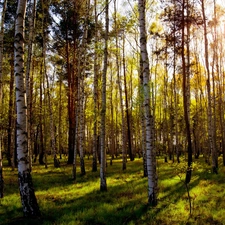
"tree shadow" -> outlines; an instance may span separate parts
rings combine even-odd
[[[172,204],[176,205],[181,200],[188,202],[187,192],[183,181],[170,185],[167,187],[163,187],[162,191],[164,192],[163,197],[160,197],[157,207],[150,207],[147,203],[147,185],[146,178],[143,179],[140,175],[140,179],[136,176],[134,180],[122,180],[126,175],[131,173],[128,171],[121,171],[118,166],[117,169],[108,173],[108,177],[114,178],[117,182],[111,186],[109,184],[107,192],[101,192],[98,190],[93,190],[81,196],[76,196],[76,194],[72,194],[68,197],[62,196],[55,197],[52,195],[43,199],[39,198],[42,214],[41,218],[26,219],[22,217],[10,219],[11,212],[9,210],[9,219],[7,224],[12,225],[34,225],[61,224],[108,225],[117,224],[115,225],[130,224],[158,224],[162,225],[170,223],[162,218],[156,218],[163,210]],[[61,173],[59,170],[54,172],[60,174],[57,178],[51,177],[51,172],[47,172],[41,175],[35,175],[35,183],[40,184],[34,189],[40,192],[43,190],[48,190],[51,194],[51,188],[59,186],[65,189],[67,185],[72,185],[73,181],[66,171]],[[87,186],[99,179],[99,172],[92,173],[91,171],[88,171],[85,177],[79,176],[77,182],[83,186]],[[209,179],[209,175],[205,175],[206,171],[193,173],[194,178],[189,185],[191,189],[197,186],[202,178]],[[172,179],[176,175],[172,174],[173,167],[172,169],[162,170],[160,173],[160,179]],[[198,220],[206,221],[206,223],[213,220],[208,217],[205,219],[203,214]],[[140,173],[140,168],[135,170],[136,175]],[[146,193],[146,198],[144,198],[142,192]]]

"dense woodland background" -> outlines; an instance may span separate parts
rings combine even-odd
[[[21,73],[23,80],[26,111],[26,161],[29,165],[29,174],[32,170],[32,166],[39,164],[46,168],[54,162],[54,167],[59,168],[65,163],[73,165],[73,179],[77,180],[77,174],[86,175],[86,160],[94,173],[100,166],[100,189],[106,192],[106,166],[120,159],[122,172],[126,170],[127,162],[139,158],[143,158],[143,176],[148,178],[148,188],[153,194],[148,194],[148,203],[153,206],[157,205],[158,190],[157,185],[156,157],[164,160],[164,162],[185,163],[185,179],[186,189],[189,194],[188,186],[192,178],[193,163],[200,157],[205,163],[206,167],[210,165],[212,173],[219,174],[219,166],[225,165],[225,120],[224,116],[225,104],[225,51],[224,47],[225,29],[225,6],[222,1],[212,0],[144,0],[135,1],[113,0],[109,1],[89,0],[59,1],[30,0],[26,1],[18,1],[18,6],[23,2],[26,12],[24,24],[24,37],[20,39],[25,47],[22,52],[24,65]],[[0,41],[0,141],[1,198],[3,196],[4,165],[16,169],[20,160],[17,153],[18,141],[18,103],[16,83],[17,69],[15,48],[18,38],[15,28],[20,17],[19,9],[13,0],[1,0]]]

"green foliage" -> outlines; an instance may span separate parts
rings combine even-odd
[[[193,212],[191,216],[189,214],[188,196],[183,182],[182,181],[185,177],[185,165],[184,158],[181,164],[171,163],[163,163],[163,159],[158,159],[159,193],[159,202],[156,208],[149,208],[147,204],[147,179],[142,177],[142,159],[137,159],[133,162],[128,162],[126,171],[121,171],[121,159],[114,160],[113,165],[107,168],[107,174],[108,192],[103,193],[99,191],[99,172],[91,172],[91,160],[86,160],[87,164],[87,174],[84,176],[78,176],[75,184],[71,178],[71,166],[66,164],[66,158],[65,163],[59,168],[55,169],[53,165],[49,165],[48,169],[38,165],[34,165],[33,170],[33,179],[37,197],[43,217],[39,218],[26,220],[21,217],[22,213],[19,194],[17,184],[17,172],[7,167],[4,168],[5,186],[5,196],[0,203],[0,225],[7,224],[41,224],[45,225],[56,224],[118,224],[177,224],[223,224],[225,217],[223,210],[225,206],[224,199],[225,190],[224,175],[225,170],[223,167],[219,174],[215,175],[210,172],[210,167],[204,164],[203,158],[193,164],[193,177],[190,183],[190,194],[193,208]],[[182,175],[184,178],[179,178],[178,174]]]

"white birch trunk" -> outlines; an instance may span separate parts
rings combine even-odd
[[[145,0],[138,0],[139,19],[140,33],[140,42],[141,58],[143,65],[143,70],[141,71],[143,74],[143,80],[144,102],[144,108],[146,127],[146,156],[147,162],[148,184],[148,201],[151,206],[153,206],[157,205],[157,186],[156,165],[156,159],[155,152],[153,146],[154,137],[153,136],[153,119],[154,119],[150,114],[150,94],[149,77],[150,73],[149,68],[149,63],[146,43],[147,41],[146,35],[145,16]]]
[[[84,77],[81,77],[85,75],[81,74],[83,75],[79,75],[78,80],[78,98],[79,104],[78,102],[79,112],[79,121],[77,121],[78,123],[78,133],[79,145],[80,161],[81,175],[85,175],[86,171],[85,173],[84,155],[84,89]]]
[[[142,88],[139,89],[141,89],[139,94],[140,94],[141,99],[140,110],[141,128],[142,133],[141,131],[142,136],[141,141],[142,150],[143,164],[143,173],[144,177],[147,177],[147,168],[146,151],[146,124],[144,110],[143,93],[144,95]],[[140,76],[139,74],[140,80],[140,86],[143,87],[143,72],[142,74],[143,68],[143,64],[141,58],[140,59]]]
[[[40,215],[40,213],[36,198],[33,187],[32,180],[29,167],[29,159],[27,141],[27,123],[26,100],[24,82],[24,33],[26,5],[26,0],[19,0],[17,9],[15,27],[14,53],[14,63],[16,86],[16,98],[17,120],[17,152],[18,168],[19,186],[21,199],[23,208],[24,216],[35,216]]]
[[[106,5],[105,10],[105,24],[106,22],[105,28],[106,26],[105,34],[105,38],[104,57],[104,66],[102,76],[102,91],[101,114],[101,126],[100,145],[101,156],[100,175],[100,190],[103,191],[107,191],[106,174],[106,157],[105,138],[105,134],[106,106],[106,78],[107,72],[108,52],[108,36],[109,22],[109,18],[108,14],[109,6],[108,7],[109,1],[107,0],[105,2]]]
[[[84,132],[85,128],[84,117],[84,84],[85,80],[86,60],[87,60],[86,53],[87,42],[88,32],[88,26],[87,21],[89,18],[89,9],[90,1],[86,0],[85,5],[86,3],[86,13],[85,11],[86,16],[86,20],[84,24],[84,32],[82,41],[82,45],[79,59],[78,68],[78,96],[79,120],[78,131],[80,159],[81,175],[85,175],[86,173],[85,169],[84,156],[84,148],[85,136]],[[83,64],[82,66],[80,65]]]

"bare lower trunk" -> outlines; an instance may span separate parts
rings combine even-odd
[[[79,127],[78,131],[79,141],[79,145],[80,161],[81,175],[85,175],[86,174],[84,160],[84,99],[84,94],[83,87],[84,89],[83,82],[84,82],[83,79],[85,79],[80,77],[80,75],[78,79],[79,81],[80,79],[78,89],[79,87],[80,93],[78,94],[79,102],[79,106],[78,104],[79,110],[79,118],[78,127]]]
[[[72,178],[75,182],[76,178],[76,169],[77,165],[76,161],[77,155],[78,145],[78,141],[77,143],[78,137],[77,139],[78,135],[77,136],[78,132],[78,114],[76,111],[76,115],[75,128],[74,140],[75,138],[74,144],[74,148],[73,153],[74,151],[73,162],[72,174]]]

